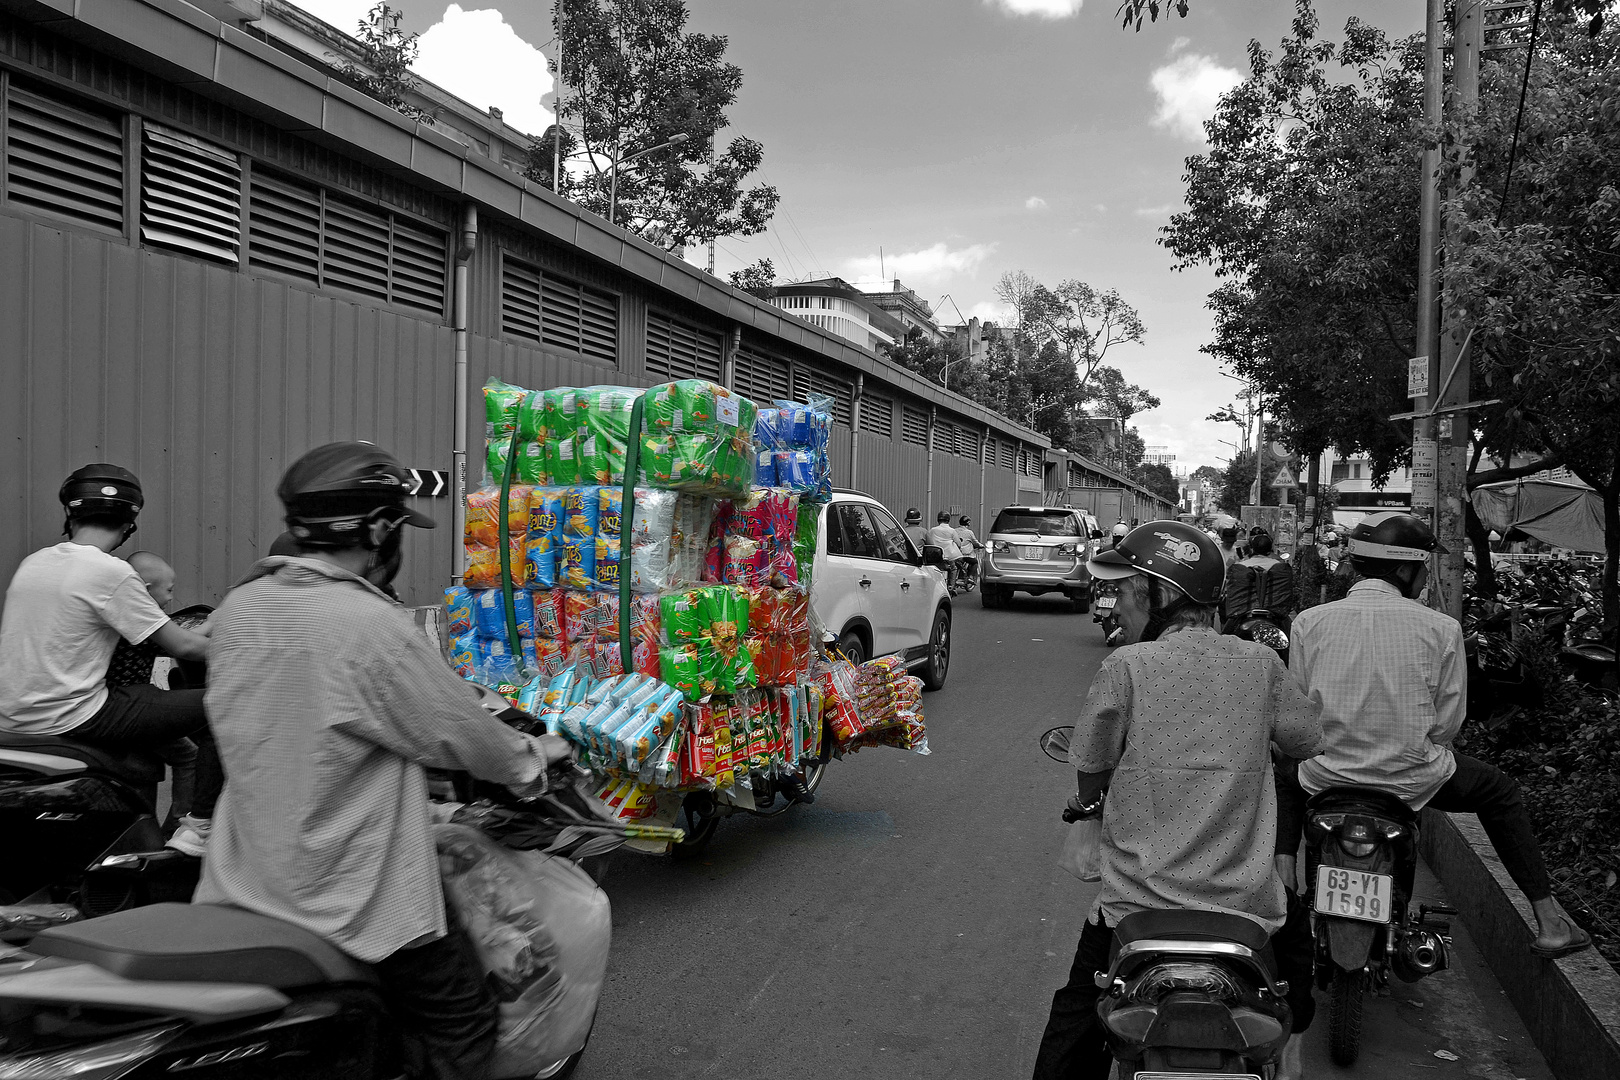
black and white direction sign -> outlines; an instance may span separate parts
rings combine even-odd
[[[407,494],[420,497],[442,497],[448,494],[449,471],[422,469],[409,469],[410,478]]]

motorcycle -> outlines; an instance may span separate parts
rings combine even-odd
[[[1173,1080],[1178,1076],[1218,1080],[1256,1080],[1271,1075],[1291,1032],[1292,1014],[1286,999],[1288,984],[1276,978],[1265,930],[1255,922],[1234,914],[1195,910],[1160,910],[1133,913],[1121,919],[1114,931],[1119,946],[1106,972],[1096,972],[1096,984],[1103,992],[1096,1008],[1121,1076],[1141,1080]],[[1046,731],[1039,743],[1048,756],[1066,763],[1072,726]],[[1064,820],[1073,820],[1072,812],[1065,808]]]
[[[1114,612],[1118,599],[1118,595],[1096,595],[1093,604],[1093,622],[1101,624],[1105,645],[1116,646],[1123,643],[1125,634]]]
[[[39,929],[80,916],[93,917],[147,904],[189,899],[199,877],[200,859],[164,847],[164,835],[155,814],[158,787],[164,777],[165,763],[149,752],[115,750],[77,742],[68,735],[30,735],[0,732],[0,823],[11,846],[0,875],[0,940],[23,940]],[[183,663],[170,676],[171,689],[202,686],[204,675],[201,663]],[[192,629],[206,619],[211,609],[199,606],[175,614],[175,622]]]
[[[1264,608],[1256,608],[1241,616],[1228,621],[1221,631],[1244,640],[1253,641],[1271,648],[1286,666],[1289,655],[1289,638],[1290,620],[1285,616]]]
[[[678,858],[700,853],[712,838],[721,820],[735,814],[747,814],[767,818],[780,816],[798,804],[811,804],[833,757],[833,739],[824,722],[818,754],[800,760],[801,769],[774,775],[758,769],[750,770],[746,783],[714,791],[690,791],[683,797],[679,813],[684,839],[672,845],[669,851]]]
[[[1329,993],[1329,1044],[1332,1061],[1343,1067],[1352,1066],[1358,1055],[1366,990],[1387,987],[1390,974],[1412,983],[1449,966],[1450,923],[1430,916],[1455,916],[1454,908],[1421,904],[1415,914],[1408,910],[1416,871],[1417,815],[1396,797],[1370,788],[1336,787],[1319,792],[1307,802],[1307,875],[1315,918],[1317,986]]]

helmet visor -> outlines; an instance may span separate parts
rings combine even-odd
[[[1100,554],[1088,560],[1086,566],[1093,577],[1102,580],[1117,580],[1140,574],[1141,570],[1132,564],[1115,549]]]
[[[1417,562],[1426,561],[1431,553],[1448,554],[1448,550],[1438,540],[1434,540],[1432,548],[1427,549],[1401,545],[1383,544],[1353,537],[1349,541],[1349,553],[1354,556],[1394,561],[1410,561]]]

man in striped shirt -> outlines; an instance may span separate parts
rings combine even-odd
[[[389,454],[368,443],[338,443],[314,449],[291,467],[278,488],[300,554],[266,558],[228,595],[214,617],[207,705],[227,774],[195,901],[236,905],[310,929],[378,971],[385,996],[441,1080],[486,1080],[494,1050],[497,1008],[470,942],[445,904],[429,819],[424,766],[460,770],[534,794],[544,790],[548,764],[569,757],[567,745],[553,736],[530,739],[483,712],[474,690],[454,674],[384,589],[398,570],[401,526],[432,527],[431,520],[404,505],[403,470]]]
[[[1540,928],[1531,950],[1550,959],[1588,947],[1592,939],[1559,909],[1516,782],[1492,765],[1455,752],[1451,746],[1466,716],[1467,679],[1463,632],[1457,621],[1416,601],[1427,581],[1429,554],[1444,551],[1426,524],[1408,513],[1370,513],[1350,534],[1350,556],[1360,577],[1344,599],[1303,611],[1293,622],[1291,666],[1305,693],[1322,701],[1323,753],[1298,764],[1297,782],[1285,775],[1279,788],[1284,820],[1277,849],[1290,874],[1302,827],[1304,797],[1337,786],[1370,787],[1395,795],[1416,811],[1427,805],[1443,811],[1476,813],[1510,876],[1530,900]]]

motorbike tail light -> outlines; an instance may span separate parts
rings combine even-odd
[[[1364,858],[1371,855],[1377,848],[1378,844],[1374,841],[1356,841],[1342,836],[1339,841],[1341,849],[1348,855],[1357,858]]]
[[[1127,986],[1125,995],[1129,1001],[1159,1005],[1168,994],[1179,991],[1196,991],[1227,1002],[1241,1000],[1244,991],[1232,974],[1216,964],[1201,962],[1170,961],[1154,964],[1133,979]]]
[[[114,1080],[150,1057],[182,1030],[180,1025],[170,1025],[99,1042],[46,1053],[0,1056],[0,1080]]]
[[[1244,1038],[1246,1046],[1253,1048],[1273,1044],[1285,1038],[1288,1033],[1279,1019],[1272,1015],[1249,1008],[1241,1007],[1230,1010],[1232,1018]]]
[[[1384,839],[1392,841],[1398,839],[1407,833],[1404,826],[1391,822],[1382,823],[1381,830]]]
[[[1127,1041],[1137,1043],[1144,1041],[1158,1014],[1157,1005],[1139,1004],[1117,1006],[1103,1013],[1102,1018],[1104,1024],[1115,1036]]]

